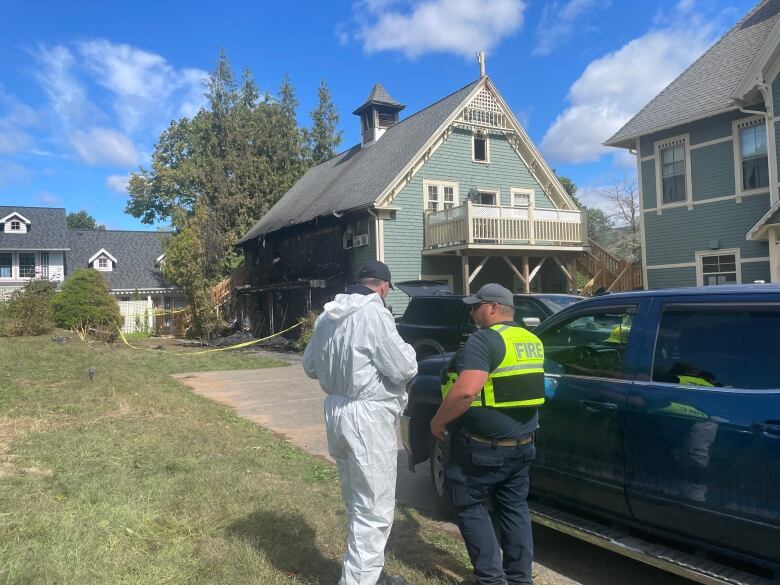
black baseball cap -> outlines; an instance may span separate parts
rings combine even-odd
[[[358,279],[367,278],[373,278],[383,280],[390,284],[390,288],[394,288],[391,281],[391,274],[387,265],[382,262],[377,260],[372,260],[363,265],[358,274]]]

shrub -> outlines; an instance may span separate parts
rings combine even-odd
[[[55,292],[56,284],[45,279],[32,279],[25,287],[13,292],[8,301],[4,303],[0,314],[4,322],[2,334],[15,336],[41,335],[49,332],[54,328],[52,304],[52,298]]]
[[[110,294],[106,281],[100,273],[94,269],[84,268],[76,271],[65,281],[60,292],[53,300],[54,315],[56,324],[61,327],[75,331],[82,339],[86,338],[91,328],[112,332],[123,323],[117,302]]]
[[[310,310],[301,320],[301,325],[299,337],[296,346],[299,351],[304,351],[313,334],[315,322],[321,312]]]

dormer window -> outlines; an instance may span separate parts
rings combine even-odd
[[[97,261],[99,270],[105,270],[109,269],[109,261],[108,259],[104,257],[100,257]]]
[[[113,267],[117,264],[117,259],[106,250],[105,249],[101,249],[88,260],[88,266],[89,266],[99,271],[113,271]]]
[[[23,234],[27,233],[31,224],[29,220],[17,212],[14,212],[0,219],[0,223],[2,226],[2,231],[6,233]]]
[[[21,231],[21,221],[17,220],[12,220],[10,223],[10,231]]]

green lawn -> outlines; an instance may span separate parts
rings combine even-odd
[[[263,357],[222,352],[197,356],[160,354],[79,342],[57,343],[48,337],[0,339],[0,584],[248,584],[335,584],[339,576],[345,521],[336,472],[331,465],[304,453],[223,407],[197,396],[168,376],[174,372],[202,370],[272,367],[280,363]],[[456,583],[470,572],[463,546],[411,509],[400,507],[388,551],[389,571],[404,574],[412,584]],[[95,367],[94,382],[88,381],[87,368]]]

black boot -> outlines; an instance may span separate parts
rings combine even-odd
[[[394,576],[391,576],[384,572],[383,570],[378,581],[376,585],[408,585],[407,580],[403,577],[398,575]]]

